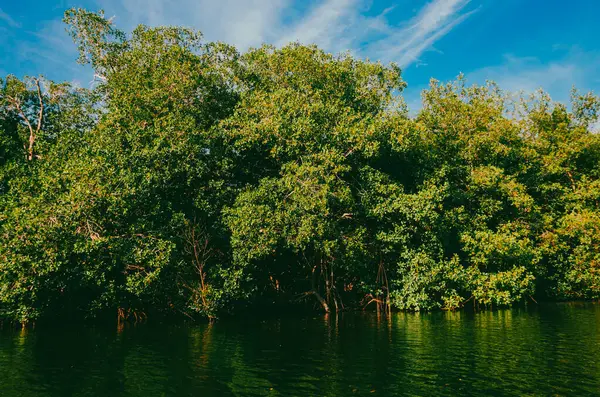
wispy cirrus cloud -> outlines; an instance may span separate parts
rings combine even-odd
[[[420,56],[436,42],[475,12],[476,10],[464,11],[471,0],[434,0],[424,5],[415,16],[404,22],[396,25],[388,23],[387,14],[394,8],[389,8],[374,16],[366,16],[365,12],[369,10],[369,3],[361,0],[328,0],[314,7],[312,11],[298,22],[293,29],[278,41],[279,45],[296,40],[305,43],[315,43],[333,52],[347,50],[370,58],[387,62],[394,61],[402,67],[406,67],[418,61]]]
[[[286,0],[222,0],[217,3],[210,0],[90,0],[83,6],[94,11],[103,9],[108,17],[113,17],[117,27],[125,31],[130,31],[141,23],[151,26],[168,25],[179,25],[192,27],[201,30],[208,41],[223,41],[234,44],[243,50],[253,46],[257,46],[266,41],[270,31],[278,22],[279,8],[286,4]],[[47,21],[39,21],[37,31],[25,31],[20,40],[14,40],[14,55],[18,63],[30,70],[36,70],[36,74],[45,74],[50,78],[59,80],[66,79],[85,87],[90,86],[93,80],[93,73],[89,66],[82,68],[75,63],[77,52],[71,39],[66,32],[61,18]]]
[[[471,15],[474,11],[465,11],[471,0],[434,0],[424,4],[414,17],[403,23],[391,24],[387,18],[392,7],[372,15],[371,10],[374,3],[370,0],[323,0],[313,3],[307,8],[298,1],[286,0],[224,0],[218,2],[203,0],[96,0],[97,5],[105,9],[109,15],[115,15],[118,24],[125,24],[129,28],[141,23],[152,25],[170,24],[191,26],[200,29],[209,40],[221,40],[235,45],[242,50],[266,43],[274,43],[279,46],[296,41],[308,44],[316,44],[328,51],[335,52],[349,51],[355,54],[389,62],[393,60],[405,68],[413,63],[438,40]],[[402,19],[404,10],[394,7],[394,11],[400,14],[395,16]]]
[[[478,10],[476,9],[465,12],[465,8],[471,0],[435,0],[423,7],[418,14],[407,23],[405,27],[398,29],[391,35],[373,44],[373,49],[382,59],[395,61],[401,66],[407,66],[418,61],[420,56],[436,42]]]
[[[112,17],[119,28],[130,32],[137,24],[186,26],[201,30],[207,41],[223,41],[234,45],[241,51],[267,43],[282,46],[294,41],[310,44],[316,44],[327,51],[335,53],[348,51],[355,55],[385,62],[395,62],[405,68],[416,62],[438,41],[470,16],[474,11],[470,3],[477,0],[422,0],[416,9],[408,9],[399,4],[382,10],[380,2],[373,0],[242,0],[118,0],[77,0],[84,4],[77,4],[92,10],[104,9],[107,16]],[[49,77],[57,79],[71,79],[74,73],[76,53],[60,19],[36,22],[37,30],[28,32],[14,40],[20,65],[28,65],[24,69],[48,73]],[[80,70],[75,78],[85,85],[92,78],[89,70]],[[0,21],[16,29],[16,22],[0,10]],[[74,5],[73,0],[64,0],[64,8]]]
[[[95,5],[99,8],[103,8],[109,16],[114,14],[117,25],[129,31],[138,24],[145,24],[153,26],[162,25],[181,25],[199,29],[205,36],[207,40],[216,41],[222,41],[235,45],[242,50],[255,46],[271,40],[281,32],[281,16],[285,8],[290,5],[290,0],[223,0],[217,1],[207,0],[96,0]]]
[[[43,76],[51,79],[69,81],[79,86],[87,87],[91,85],[93,78],[93,73],[90,67],[82,67],[76,63],[77,55],[77,50],[68,34],[62,21],[58,20],[38,21],[36,30],[30,30],[25,28],[7,29],[0,26],[0,46],[9,56],[2,56],[0,51],[0,77],[8,73],[13,73],[20,77],[27,75],[32,76]],[[14,65],[20,66],[20,70],[14,70]]]
[[[350,22],[355,21],[358,13],[357,9],[360,3],[360,0],[327,0],[318,4],[298,21],[285,31],[283,36],[277,42],[277,46],[282,46],[291,42],[297,41],[309,44],[318,44],[327,48],[338,47],[340,43],[339,40],[345,32],[352,28]],[[343,40],[347,46],[349,44],[347,40]],[[360,28],[355,25],[354,28]]]
[[[564,51],[559,51],[553,61],[544,62],[536,57],[530,56],[521,57],[510,54],[503,55],[504,61],[500,64],[477,69],[466,74],[467,79],[471,82],[480,84],[488,80],[494,81],[505,91],[514,93],[521,92],[527,94],[532,93],[541,88],[551,95],[554,100],[565,103],[569,102],[571,89],[575,87],[583,91],[600,90],[600,79],[598,79],[597,71],[600,67],[600,52],[584,51],[576,47]]]
[[[12,28],[17,28],[21,27],[21,24],[15,20],[8,14],[5,12],[0,8],[0,23],[2,23],[2,22]]]
[[[600,78],[597,72],[600,68],[600,51],[585,51],[577,47],[570,47],[554,46],[555,55],[552,61],[544,61],[534,56],[519,56],[512,54],[504,54],[500,63],[464,72],[467,83],[482,85],[487,81],[493,81],[506,93],[517,97],[521,95],[530,95],[542,88],[554,101],[569,105],[571,92],[573,87],[582,92],[594,92],[600,95]],[[428,85],[420,85],[415,87],[410,87],[404,94],[405,99],[412,114],[416,114],[422,107],[421,98],[421,91],[427,89]],[[600,133],[600,120],[591,127]]]

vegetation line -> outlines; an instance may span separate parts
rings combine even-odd
[[[11,75],[0,80],[0,318],[25,324],[42,319],[105,316],[113,321],[142,321],[151,316],[176,314],[190,318],[212,318],[253,308],[272,311],[301,306],[327,312],[366,307],[379,311],[457,309],[468,304],[479,310],[527,301],[600,298],[600,134],[594,131],[600,109],[599,97],[573,91],[571,106],[553,102],[544,92],[517,99],[490,82],[483,86],[468,86],[462,76],[446,85],[433,80],[423,95],[423,108],[412,118],[401,97],[405,85],[398,67],[323,52],[318,47],[293,44],[280,48],[265,46],[242,53],[224,43],[203,42],[199,32],[179,27],[137,27],[130,35],[119,30],[102,14],[75,8],[66,12],[65,23],[79,51],[81,63],[90,64],[98,78],[92,90],[35,77],[20,79]]]

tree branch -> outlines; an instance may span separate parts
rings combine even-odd
[[[43,119],[44,104],[39,79],[35,78],[34,80],[35,82],[36,88],[39,104],[39,109],[38,120],[36,129],[34,134],[32,127],[30,128],[30,132],[28,154],[28,160],[32,160],[34,156],[34,144],[36,139],[38,135],[41,130]]]
[[[27,126],[29,130],[30,134],[30,137],[34,135],[35,134],[31,123],[28,118],[25,114],[21,106],[20,101],[17,97],[7,96],[8,99],[11,103],[17,110],[19,115],[20,115]],[[29,154],[28,150],[25,144],[24,143],[24,148],[26,151],[26,159],[30,159],[28,154]]]

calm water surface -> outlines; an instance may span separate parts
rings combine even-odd
[[[374,396],[415,395],[425,396],[448,395],[558,395],[573,396],[600,395],[600,304],[557,304],[517,309],[478,313],[394,314],[391,319],[378,319],[376,315],[367,313],[348,313],[338,316],[299,317],[248,321],[225,321],[212,325],[159,326],[150,324],[114,329],[83,327],[0,331],[0,396],[252,396],[341,396],[364,395]]]

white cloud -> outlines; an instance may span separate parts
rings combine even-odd
[[[116,25],[124,31],[130,31],[139,24],[154,26],[163,25],[175,25],[191,27],[200,30],[207,41],[223,41],[234,45],[241,51],[267,43],[273,43],[280,46],[296,40],[306,44],[314,43],[327,51],[336,53],[348,51],[357,56],[388,62],[394,61],[404,68],[414,63],[439,40],[474,12],[467,9],[471,0],[421,0],[422,7],[416,10],[406,10],[399,5],[380,11],[376,9],[374,0],[312,0],[306,3],[302,0],[85,0],[85,7],[92,10],[104,9],[108,17],[114,16]],[[74,46],[64,31],[64,26],[59,19],[53,21],[39,22],[40,29],[34,33],[36,39],[15,41],[21,63],[36,72],[45,72],[58,79],[75,74],[82,85],[86,86],[91,78],[86,77],[90,69],[81,69],[75,65],[76,54]],[[0,10],[0,19],[12,24],[17,23]],[[404,22],[390,23],[404,18]]]
[[[409,21],[406,25],[384,38],[370,45],[369,50],[377,54],[377,58],[396,61],[402,68],[419,60],[419,57],[437,41],[466,19],[476,11],[462,12],[471,0],[434,0],[421,9],[418,14]]]
[[[328,0],[318,5],[294,26],[291,32],[286,33],[278,42],[278,46],[293,41],[317,44],[330,51],[336,52],[348,50],[359,55],[386,62],[394,61],[402,67],[406,67],[419,60],[419,57],[435,43],[468,17],[475,11],[463,12],[470,0],[434,0],[426,4],[414,17],[400,25],[393,25],[388,22],[386,16],[392,9],[387,9],[377,16],[365,16],[365,12],[369,9],[367,2],[359,0]]]
[[[387,62],[394,61],[405,67],[418,60],[420,55],[472,13],[463,11],[471,0],[434,0],[425,4],[415,17],[401,25],[391,25],[386,19],[391,7],[376,15],[366,16],[372,5],[371,0],[323,0],[313,4],[306,10],[298,10],[299,2],[290,0],[222,0],[217,2],[210,0],[96,0],[97,6],[105,9],[108,15],[115,15],[117,24],[129,29],[140,23],[152,25],[185,25],[200,29],[208,40],[221,40],[235,45],[242,50],[268,42],[281,46],[293,41],[299,41],[306,44],[316,44],[331,52],[349,51],[356,54]],[[295,15],[291,22],[287,17],[291,14]]]
[[[302,19],[296,23],[289,32],[286,32],[282,38],[278,40],[277,45],[280,46],[296,41],[308,44],[318,44],[335,52],[335,48],[340,46],[340,41],[348,46],[347,38],[340,40],[347,30],[360,28],[357,26],[351,26],[350,22],[356,19],[358,11],[359,0],[327,0],[314,8]]]
[[[284,9],[288,4],[288,0],[178,0],[96,0],[97,7],[105,9],[108,16],[116,15],[115,24],[125,30],[130,30],[138,24],[156,25],[181,25],[191,27],[202,31],[208,41],[222,41],[236,45],[239,49],[244,50],[252,46],[258,46],[276,36],[280,29],[280,17]]]
[[[593,91],[600,95],[600,81],[597,77],[597,72],[600,68],[600,52],[586,52],[574,47],[556,46],[553,61],[545,62],[536,57],[528,56],[520,57],[510,54],[505,54],[501,63],[470,71],[465,73],[467,84],[483,84],[488,80],[497,83],[500,88],[507,93],[529,95],[542,88],[554,100],[568,105],[570,101],[571,90],[574,87],[583,92]],[[428,89],[428,85],[410,86],[403,93],[411,114],[415,115],[422,107],[421,96],[422,91]],[[600,121],[593,126],[600,133]]]
[[[10,15],[5,12],[0,8],[0,21],[2,21],[8,25],[8,26],[13,28],[17,28],[21,27],[21,24],[13,19]]]
[[[554,100],[565,103],[569,102],[570,92],[573,86],[583,91],[598,89],[600,85],[594,80],[600,65],[600,53],[584,52],[575,48],[549,62],[544,62],[535,57],[519,57],[509,54],[504,56],[504,62],[498,65],[482,68],[466,74],[467,80],[472,83],[482,83],[488,80],[496,81],[501,89],[508,92],[515,92],[532,93],[541,88],[548,92]]]

